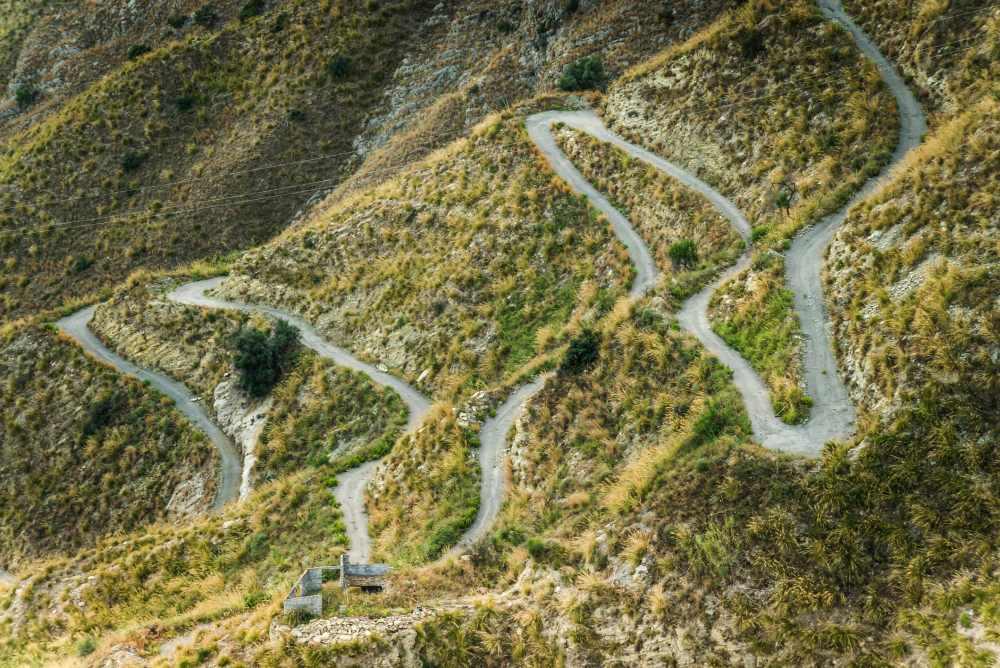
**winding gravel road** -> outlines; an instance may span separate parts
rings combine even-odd
[[[148,383],[173,400],[177,407],[191,422],[198,429],[208,437],[219,453],[221,470],[213,508],[218,509],[239,496],[242,464],[242,457],[232,441],[212,420],[192,393],[182,384],[161,373],[139,367],[107,348],[88,326],[97,308],[94,304],[56,322],[59,330],[76,341],[78,345],[97,359],[110,365],[122,373]]]
[[[409,411],[407,431],[414,431],[422,422],[431,408],[431,400],[404,381],[369,364],[360,360],[346,350],[330,343],[310,324],[299,316],[270,306],[253,305],[210,297],[205,293],[222,285],[223,276],[182,285],[167,295],[168,299],[178,303],[197,307],[263,314],[275,318],[284,320],[299,329],[302,344],[338,365],[363,373],[378,384],[392,389],[401,397]],[[369,462],[339,474],[335,495],[342,509],[350,545],[349,556],[352,561],[365,563],[370,559],[371,545],[363,493],[381,460]]]
[[[241,458],[232,442],[211,420],[194,397],[183,385],[161,373],[139,367],[107,348],[88,327],[97,307],[89,306],[57,322],[57,327],[95,357],[124,373],[145,381],[172,399],[193,424],[207,435],[219,451],[222,459],[221,480],[214,506],[219,509],[227,502],[238,497],[242,471]],[[223,276],[184,284],[168,294],[167,298],[177,303],[196,307],[262,314],[286,321],[298,328],[303,345],[339,365],[365,374],[375,382],[397,392],[409,410],[407,431],[412,432],[422,423],[431,407],[431,400],[404,381],[357,358],[347,351],[326,341],[313,326],[300,317],[274,307],[241,303],[208,296],[207,292],[222,284]],[[542,377],[517,389],[499,409],[497,415],[483,425],[480,435],[481,446],[479,455],[482,471],[481,505],[475,522],[460,540],[460,545],[468,545],[482,537],[495,520],[505,496],[506,484],[502,463],[507,434],[525,404],[545,383]],[[350,546],[349,555],[352,561],[363,563],[370,559],[371,547],[365,503],[365,489],[381,460],[368,462],[340,474],[335,494],[342,510]]]
[[[749,221],[732,202],[693,174],[612,133],[594,113],[587,111],[541,113],[527,118],[526,125],[530,137],[550,162],[554,170],[608,218],[617,236],[623,241],[638,272],[630,293],[634,298],[643,295],[656,283],[657,271],[650,250],[626,218],[581,175],[559,148],[550,130],[553,123],[562,123],[610,143],[685,184],[708,199],[749,245],[746,251],[736,263],[705,288],[685,302],[677,316],[680,325],[696,337],[733,372],[733,381],[746,405],[755,438],[767,448],[803,455],[817,456],[827,441],[849,437],[855,429],[855,410],[837,368],[823,296],[821,274],[824,253],[839,225],[844,221],[849,209],[877,188],[892,167],[919,143],[926,130],[926,121],[919,104],[898,73],[844,11],[838,0],[819,0],[822,12],[845,27],[863,53],[875,63],[899,106],[901,125],[900,140],[890,163],[880,175],[868,181],[844,208],[822,220],[796,238],[786,256],[788,286],[792,293],[805,337],[804,364],[807,391],[815,403],[808,423],[794,427],[784,423],[775,415],[767,386],[746,360],[713,332],[708,317],[708,302],[718,287],[749,266],[751,258]]]
[[[498,409],[495,416],[485,422],[481,428],[479,436],[481,442],[479,456],[482,477],[481,482],[480,505],[474,522],[455,546],[454,551],[459,551],[470,546],[485,536],[494,523],[502,506],[506,487],[506,472],[503,466],[507,435],[520,415],[527,401],[542,389],[548,376],[542,376],[516,389]]]

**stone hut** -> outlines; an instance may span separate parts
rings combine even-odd
[[[345,553],[341,556],[340,573],[340,584],[343,589],[354,586],[360,587],[363,591],[374,592],[382,591],[385,587],[386,577],[391,570],[389,566],[384,564],[351,564],[348,557]]]
[[[378,592],[384,589],[387,575],[391,572],[391,568],[384,564],[352,564],[346,555],[342,555],[339,566],[322,566],[306,569],[292,587],[283,604],[283,608],[286,613],[300,611],[315,617],[322,615],[322,584],[339,578],[340,586],[344,589],[355,586],[367,592]]]

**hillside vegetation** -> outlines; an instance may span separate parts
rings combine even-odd
[[[655,169],[630,157],[625,152],[596,140],[584,133],[564,127],[557,130],[556,135],[560,147],[584,176],[610,199],[636,227],[653,252],[657,267],[661,269],[671,293],[678,301],[688,296],[713,273],[735,261],[744,246],[740,237],[710,203]]]
[[[9,564],[52,552],[70,551],[91,544],[98,535],[131,530],[161,518],[189,517],[208,508],[215,495],[217,456],[208,441],[174,410],[171,401],[85,356],[74,344],[43,328],[18,329],[0,342],[0,452],[0,563]]]
[[[1000,231],[1000,106],[996,99],[985,99],[940,127],[908,160],[898,177],[853,212],[831,248],[828,281],[834,307],[831,311],[853,395],[887,420],[915,402],[926,402],[927,408],[966,438],[995,436],[997,408],[1000,335],[996,297],[1000,288],[997,236]]]
[[[972,0],[935,1],[912,3],[907,0],[845,0],[844,5],[879,45],[881,50],[891,59],[923,94],[923,100],[931,112],[931,124],[945,123],[952,114],[963,112],[969,103],[973,103],[983,95],[996,94],[1000,73],[1000,9],[995,2]]]
[[[539,353],[559,343],[556,337],[576,307],[609,307],[631,278],[625,249],[614,242],[608,225],[544,168],[530,145],[518,114],[488,120],[474,134],[386,184],[317,209],[307,222],[237,260],[221,292],[241,301],[275,304],[306,316],[333,341],[381,363],[445,399],[504,379]]]
[[[37,122],[9,134],[0,153],[0,176],[6,185],[0,196],[0,252],[7,261],[0,318],[9,319],[39,307],[50,307],[123,279],[134,267],[161,267],[260,242],[282,228],[311,194],[333,187],[352,162],[351,143],[402,55],[404,45],[433,3],[404,0],[380,4],[289,2],[249,20],[214,21],[203,24],[190,20],[161,46],[122,64]],[[314,111],[327,106],[336,108],[336,114]]]
[[[873,65],[865,60],[845,32],[822,17],[814,3],[801,0],[780,4],[755,0],[735,9],[682,44],[675,45],[630,71],[610,87],[603,111],[611,126],[632,140],[694,172],[734,201],[754,226],[754,241],[760,252],[784,250],[793,233],[842,206],[857,188],[882,168],[893,150],[898,123],[893,102]],[[808,416],[810,401],[801,388],[799,328],[783,280],[783,259],[769,255],[756,258],[753,265],[714,294],[710,314],[716,331],[751,363],[771,389],[773,402],[783,420],[796,423]]]
[[[404,403],[395,395],[302,349],[266,396],[234,400],[236,332],[274,330],[269,320],[167,303],[165,293],[197,271],[140,273],[105,296],[95,327],[108,344],[140,363],[162,369],[207,398],[220,421],[235,412],[263,429],[247,442],[257,457],[249,496],[218,514],[162,523],[160,481],[209,463],[210,450],[144,387],[118,378],[39,325],[8,327],[0,350],[0,427],[22,440],[1,462],[21,465],[16,481],[88,480],[85,498],[58,489],[35,502],[63,504],[28,516],[21,500],[0,498],[0,563],[9,567],[3,523],[33,529],[93,516],[90,534],[40,560],[17,559],[13,587],[0,572],[0,667],[55,664],[216,666],[991,665],[997,655],[1000,496],[997,242],[1000,137],[994,24],[972,2],[847,1],[868,28],[924,87],[936,113],[930,137],[869,200],[854,208],[830,248],[823,278],[838,356],[857,409],[857,433],[805,460],[757,446],[732,374],[676,323],[677,308],[743,251],[738,237],[704,200],[610,147],[562,126],[554,134],[572,162],[632,220],[657,260],[663,279],[640,299],[626,297],[635,270],[609,225],[552,173],[524,132],[528,113],[591,102],[622,134],[701,175],[748,213],[758,248],[750,269],[722,288],[712,306],[714,325],[764,376],[786,421],[798,421],[809,407],[799,388],[798,329],[784,287],[783,253],[794,233],[838,207],[889,158],[898,130],[893,100],[849,38],[805,0],[714,2],[442,2],[289,3],[265,3],[263,15],[237,21],[238,4],[221,3],[216,27],[192,24],[95,84],[168,62],[160,56],[263,40],[266,50],[224,55],[268,80],[268,48],[287,55],[296,108],[328,130],[339,122],[323,97],[308,97],[311,52],[381,43],[383,24],[390,70],[352,71],[368,112],[346,110],[341,142],[358,155],[334,175],[341,185],[269,241],[212,266],[229,271],[222,295],[297,312],[331,340],[410,382],[437,402],[422,425],[406,435]],[[282,614],[280,602],[304,567],[335,563],[348,545],[335,495],[339,471],[386,454],[366,494],[375,556],[396,566],[385,591],[370,593],[325,585],[321,618]],[[505,463],[511,483],[498,519],[483,540],[453,556],[448,550],[475,515],[480,495],[475,429],[511,390],[542,369],[552,375],[524,408]],[[575,70],[605,73],[594,92],[532,97],[558,82],[567,64],[598,55]],[[170,464],[141,489],[156,489],[142,516],[116,515],[137,471]],[[243,134],[184,135],[196,155],[244,151]],[[78,439],[103,391],[128,400],[81,448]],[[950,60],[927,45],[974,34],[976,48]],[[250,97],[236,96],[212,109],[257,123]],[[42,91],[40,124],[56,124],[63,93]],[[213,179],[243,163],[229,158],[203,167]],[[15,249],[4,280],[33,262]],[[290,17],[281,38],[263,37],[284,10]],[[936,20],[967,9],[974,18]]]

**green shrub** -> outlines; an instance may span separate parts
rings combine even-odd
[[[144,164],[148,156],[145,152],[129,151],[122,157],[121,164],[122,169],[127,172],[135,171]]]
[[[298,330],[283,320],[279,320],[270,335],[252,328],[243,328],[236,336],[235,342],[236,354],[234,365],[240,373],[241,387],[253,396],[260,397],[268,393],[293,363],[298,350],[299,338]]]
[[[83,657],[88,656],[96,650],[96,642],[93,638],[87,637],[80,641],[77,646],[77,652],[78,656]]]
[[[78,255],[73,260],[70,267],[70,271],[73,273],[80,273],[92,266],[93,260],[85,255]]]
[[[504,18],[499,20],[496,25],[498,31],[504,34],[509,34],[514,31],[516,26],[508,19]]]
[[[571,341],[562,361],[559,371],[562,374],[571,374],[578,373],[586,369],[597,359],[600,340],[599,336],[594,330],[586,329]]]
[[[185,94],[175,98],[175,104],[178,111],[185,112],[192,110],[196,102],[196,96],[189,94]]]
[[[18,107],[22,109],[31,105],[38,99],[38,91],[32,84],[19,84],[15,90],[15,101]]]
[[[188,16],[181,14],[175,14],[168,17],[167,22],[169,26],[175,29],[180,29],[184,27],[188,20]]]
[[[684,239],[674,243],[670,247],[668,252],[672,263],[675,268],[692,268],[697,265],[698,259],[697,249],[695,243],[691,240]]]
[[[90,408],[81,434],[85,438],[95,434],[111,423],[115,415],[124,407],[127,399],[118,391],[100,395],[97,400]]]
[[[130,46],[127,52],[127,58],[130,60],[134,60],[151,51],[151,48],[145,44],[135,44]]]
[[[215,25],[218,20],[218,14],[212,5],[204,5],[193,13],[193,19],[195,23],[203,27],[209,28]]]
[[[538,538],[532,537],[525,542],[525,547],[532,558],[537,560],[543,558],[546,554],[547,550],[547,546],[544,540]]]
[[[342,54],[337,54],[327,63],[327,70],[330,75],[335,78],[342,78],[350,74],[352,67],[352,62],[350,58]]]
[[[245,593],[243,600],[245,608],[252,609],[269,600],[270,596],[265,591],[259,590],[256,590]]]
[[[578,60],[566,67],[562,76],[559,81],[559,88],[565,91],[575,91],[599,88],[605,83],[606,79],[603,63],[598,56],[589,56]]]
[[[763,34],[758,29],[742,29],[737,36],[737,41],[740,45],[742,56],[749,60],[754,59],[766,50]]]
[[[250,0],[244,4],[240,11],[239,17],[241,21],[245,21],[260,15],[265,11],[265,4],[264,0]]]

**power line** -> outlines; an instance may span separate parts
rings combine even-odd
[[[48,205],[59,204],[122,194],[136,194],[140,192],[150,192],[166,189],[173,186],[196,182],[204,180],[209,177],[190,177],[148,186],[142,186],[135,188],[127,188],[114,191],[66,197],[45,203]],[[303,164],[318,162],[335,158],[358,155],[353,151],[344,151],[336,153],[326,154],[295,160],[270,164],[234,172],[227,172],[227,176],[238,176]],[[15,210],[18,205],[16,204],[5,208],[0,208],[0,213]],[[440,133],[429,136],[432,140],[449,135],[447,133]]]
[[[184,207],[180,205],[154,212],[144,208],[89,218],[38,224],[28,228],[30,224],[0,231],[0,234],[12,235],[22,232],[30,233],[56,229],[82,229],[95,226],[84,224],[93,222],[124,223],[126,217],[136,214],[141,214],[152,217],[161,217],[165,215],[185,215],[229,205],[233,206],[308,193],[314,190],[281,192],[273,197],[258,197],[264,193],[321,185],[338,181],[337,177],[306,183],[295,183],[264,190],[210,198],[204,202],[219,202],[210,206]],[[712,104],[709,110],[703,102],[694,102],[673,107],[671,113],[696,108],[714,111],[745,105],[749,102],[770,99],[787,93],[774,92],[745,98],[725,104]],[[351,151],[310,157],[298,160],[275,163],[233,173],[238,175],[278,169],[288,166],[313,162],[355,154]],[[834,73],[826,73],[796,77],[795,83],[810,81],[816,82],[840,80]],[[209,177],[195,177],[146,187],[144,191],[153,191],[179,184],[205,180]],[[940,50],[949,44],[962,44],[978,37],[971,37],[932,47]],[[452,137],[451,133],[435,133],[422,137],[426,139],[437,139],[443,137]],[[49,204],[71,201],[100,196],[94,195],[66,198]],[[400,167],[393,167],[386,170],[367,172],[366,177],[389,171],[396,171]],[[982,45],[957,49],[953,52],[969,50]],[[136,188],[109,193],[136,192]],[[253,198],[226,204],[230,200],[242,200],[247,197]],[[725,102],[733,96],[720,98]]]
[[[150,218],[171,217],[192,214],[224,207],[233,207],[298,195],[316,193],[316,188],[309,183],[285,185],[281,188],[305,188],[303,189],[262,196],[257,192],[240,193],[218,198],[216,203],[207,206],[177,207],[173,209],[156,211],[138,210],[141,214]],[[89,229],[112,224],[124,224],[130,221],[122,216],[130,214],[110,214],[99,218],[45,224],[29,228],[25,226],[14,229],[0,230],[0,235],[35,234],[57,230],[63,231],[70,230]],[[399,172],[400,166],[395,166],[368,172],[365,175],[373,175]],[[405,156],[410,158],[415,152]]]

